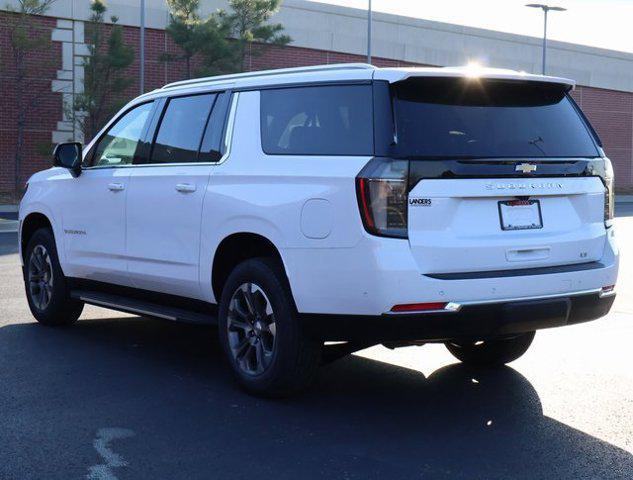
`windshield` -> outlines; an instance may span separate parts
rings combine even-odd
[[[494,158],[531,157],[597,157],[599,153],[584,122],[561,85],[531,82],[514,82],[472,79],[424,79],[416,78],[392,85],[393,105],[396,127],[396,136],[390,149],[394,155],[412,157]]]

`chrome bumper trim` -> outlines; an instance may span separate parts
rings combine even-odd
[[[458,312],[465,306],[484,305],[488,304],[505,303],[538,300],[543,300],[586,295],[596,294],[601,298],[613,296],[616,294],[615,289],[609,291],[605,291],[598,289],[584,290],[580,291],[524,297],[515,297],[494,299],[454,302],[448,302],[444,309],[434,310],[429,310],[402,312],[385,312],[384,315],[392,315],[415,314],[454,313]]]

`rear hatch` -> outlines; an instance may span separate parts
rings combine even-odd
[[[410,246],[421,271],[426,274],[518,269],[592,262],[602,257],[606,239],[604,223],[604,186],[598,177],[581,178],[495,179],[430,179],[420,181],[409,194],[408,227]]]
[[[602,257],[606,239],[605,216],[605,164],[597,137],[568,94],[569,86],[547,82],[450,78],[412,78],[388,86],[393,123],[385,122],[377,127],[377,154],[396,165],[406,183],[406,235],[421,272],[430,275],[548,267],[595,262]],[[386,211],[391,213],[392,209],[388,199]]]

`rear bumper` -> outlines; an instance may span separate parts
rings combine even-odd
[[[593,262],[553,267],[530,262],[528,267],[463,274],[449,274],[447,278],[434,278],[418,268],[407,240],[366,236],[352,248],[294,248],[281,251],[298,311],[307,314],[379,316],[398,305],[432,302],[453,302],[466,305],[484,300],[490,303],[502,303],[509,299],[530,299],[557,296],[572,296],[580,292],[598,291],[602,288],[617,284],[619,255],[613,227],[607,231],[603,255]]]
[[[614,294],[602,295],[598,291],[545,298],[513,300],[491,303],[468,304],[460,307],[458,311],[430,313],[369,315],[342,315],[302,314],[302,320],[310,331],[324,340],[333,341],[350,341],[377,342],[413,340],[437,341],[461,338],[482,338],[523,333],[535,330],[576,324],[600,318],[608,313],[615,298]]]

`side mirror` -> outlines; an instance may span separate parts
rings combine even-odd
[[[74,177],[81,175],[82,153],[82,144],[78,142],[64,142],[66,143],[61,143],[56,146],[53,153],[53,165],[65,168],[70,170]]]

